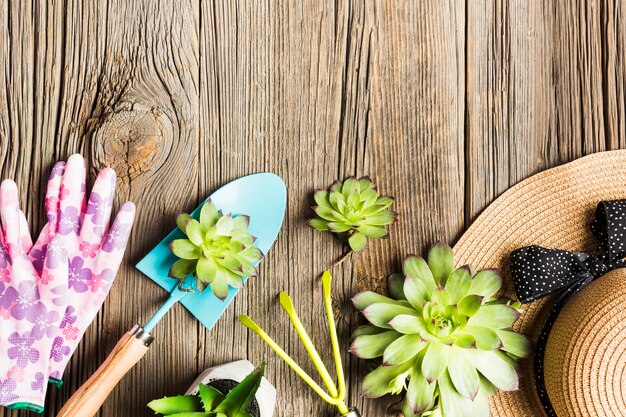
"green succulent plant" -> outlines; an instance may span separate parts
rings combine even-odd
[[[176,221],[178,226],[187,237],[186,239],[176,239],[171,242],[170,249],[180,259],[173,263],[168,275],[181,280],[193,273],[196,278],[196,285],[199,291],[203,291],[208,285],[217,297],[224,300],[228,293],[228,287],[240,288],[243,283],[243,277],[254,277],[258,274],[255,265],[263,256],[262,252],[253,245],[255,238],[248,231],[249,217],[244,215],[232,216],[231,214],[223,215],[209,199],[203,204],[198,221],[190,215],[185,213],[179,215]]]
[[[246,410],[252,402],[259,387],[264,373],[265,364],[261,364],[225,396],[218,390],[208,385],[198,384],[199,391],[197,395],[183,395],[152,400],[147,406],[158,414],[171,417],[252,417]]]
[[[359,327],[355,332],[350,351],[359,358],[370,359],[382,357],[382,364],[366,376],[363,382],[363,390],[369,397],[379,397],[388,394],[399,394],[406,389],[403,411],[405,416],[486,417],[490,415],[488,399],[497,389],[509,391],[518,389],[517,360],[528,355],[531,350],[530,342],[524,336],[513,331],[512,327],[521,315],[520,304],[496,296],[503,282],[497,270],[486,270],[476,273],[466,266],[454,270],[454,256],[449,246],[439,243],[430,250],[427,261],[415,255],[408,256],[403,263],[403,273],[390,276],[388,283],[389,297],[368,291],[357,294],[353,299],[354,306],[362,312],[370,324]]]
[[[369,238],[382,238],[387,236],[389,232],[386,227],[396,220],[397,214],[390,209],[394,201],[391,197],[379,195],[371,180],[367,176],[359,179],[351,177],[342,182],[337,181],[330,186],[328,190],[319,190],[315,192],[314,198],[317,205],[313,207],[316,217],[308,220],[308,225],[319,231],[328,231],[335,234],[343,242],[347,242],[353,252],[361,251],[366,245]]]

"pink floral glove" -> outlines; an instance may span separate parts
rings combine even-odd
[[[42,258],[39,273],[28,256],[32,243],[23,213],[19,209],[19,203],[17,187],[13,181],[7,180],[0,185],[0,218],[1,222],[0,245],[0,404],[10,408],[29,409],[40,413],[43,409],[49,365],[49,356],[56,333],[66,308],[66,293],[68,282],[68,274],[67,255],[57,237],[53,237],[48,246],[58,248]]]
[[[31,258],[37,267],[43,267],[42,259],[51,252],[55,253],[60,249],[49,239],[53,236],[61,236],[67,251],[67,261],[69,266],[67,307],[56,333],[50,354],[50,381],[60,386],[63,372],[71,356],[87,328],[94,319],[108,294],[121,262],[132,226],[135,213],[134,203],[128,202],[122,205],[117,216],[109,230],[109,225],[115,189],[116,175],[112,169],[106,168],[100,172],[95,182],[87,204],[85,204],[86,172],[84,159],[79,155],[72,155],[66,163],[60,162],[53,167],[49,178],[46,201],[46,211],[48,222],[30,253]]]

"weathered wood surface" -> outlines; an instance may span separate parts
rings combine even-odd
[[[70,365],[61,391],[51,388],[45,416],[53,416],[70,394],[98,367],[120,336],[136,322],[144,322],[164,298],[163,292],[131,266],[174,226],[175,213],[195,207],[201,198],[226,181],[254,172],[272,171],[282,176],[288,186],[289,206],[282,234],[261,268],[261,277],[248,286],[210,333],[177,306],[155,330],[157,342],[106,403],[100,415],[109,417],[151,415],[144,405],[154,397],[181,392],[204,367],[240,358],[268,362],[268,376],[279,392],[276,416],[334,415],[331,409],[311,394],[256,336],[248,333],[235,319],[244,312],[255,318],[310,371],[307,357],[277,305],[276,294],[283,288],[293,295],[305,324],[320,347],[328,344],[323,316],[319,273],[343,251],[339,243],[306,227],[312,190],[349,175],[371,174],[382,191],[395,196],[401,217],[388,240],[373,242],[368,249],[335,272],[335,295],[341,341],[345,347],[359,319],[349,300],[358,290],[384,287],[384,276],[397,269],[405,253],[422,251],[438,239],[453,241],[484,207],[509,186],[534,173],[588,153],[625,146],[626,116],[626,3],[619,1],[377,1],[160,1],[100,0],[32,1],[11,0],[0,3],[0,175],[15,178],[22,191],[22,202],[34,230],[42,226],[44,181],[52,163],[77,151],[85,154],[93,174],[107,164],[115,168],[121,179],[116,202],[129,198],[138,204],[139,214],[125,262],[103,310],[88,331]],[[368,365],[345,354],[350,402],[368,416],[395,415],[397,399],[368,400],[361,396],[359,383]],[[0,409],[0,417],[28,415]],[[321,351],[330,362],[330,349]]]

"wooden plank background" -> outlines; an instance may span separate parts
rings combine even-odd
[[[589,153],[625,146],[626,3],[618,0],[475,0],[234,1],[140,0],[9,0],[0,3],[0,175],[17,179],[31,227],[43,225],[43,198],[46,175],[53,162],[79,151],[89,160],[91,179],[105,164],[115,168],[120,178],[116,203],[132,199],[140,211],[125,262],[101,313],[86,334],[67,371],[63,390],[50,389],[45,416],[54,416],[65,400],[102,362],[119,337],[136,322],[145,322],[164,298],[165,293],[131,266],[173,227],[176,213],[190,209],[220,184],[251,172],[272,171],[282,176],[288,187],[288,212],[281,236],[262,266],[260,278],[249,285],[210,333],[177,306],[154,332],[157,339],[146,358],[126,377],[99,414],[107,417],[152,415],[144,406],[150,399],[183,391],[203,368],[235,359],[268,360],[268,376],[279,392],[276,416],[314,415],[333,417],[333,411],[312,395],[255,335],[249,334],[235,319],[244,312],[255,318],[310,371],[307,357],[275,301],[279,289],[293,294],[304,323],[320,346],[328,346],[318,274],[343,251],[336,241],[305,226],[314,189],[350,175],[371,174],[383,192],[395,196],[400,217],[388,240],[372,242],[369,249],[335,271],[334,295],[343,347],[359,320],[349,300],[359,290],[384,287],[384,276],[396,270],[406,252],[421,252],[438,239],[454,242],[482,209],[509,186],[532,174]],[[345,353],[350,404],[358,406],[366,417],[396,415],[398,398],[363,399],[358,383],[369,366]],[[29,414],[0,410],[0,417],[25,416]],[[330,362],[330,349],[324,348],[321,353]]]

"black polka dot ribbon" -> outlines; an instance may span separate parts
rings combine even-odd
[[[549,334],[561,310],[574,294],[597,278],[614,269],[626,267],[626,204],[626,200],[599,202],[595,213],[595,217],[590,226],[599,243],[596,256],[585,253],[574,253],[557,249],[548,249],[537,246],[528,246],[514,251],[511,255],[511,274],[518,298],[524,304],[558,291],[562,291],[543,325],[534,353],[535,380],[538,394],[546,414],[551,417],[557,417],[546,391],[544,375],[544,355]]]

